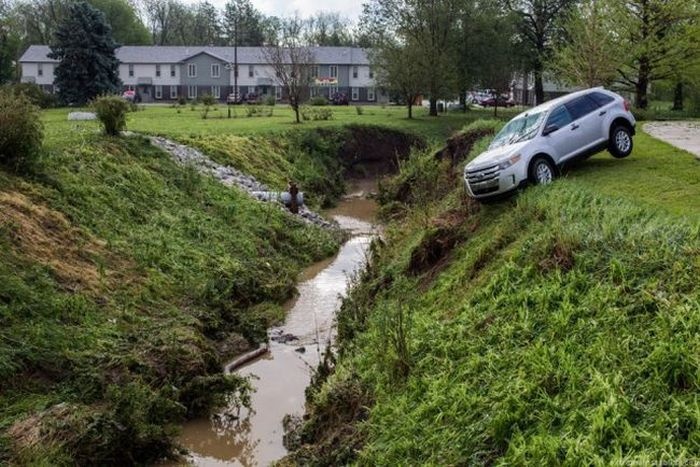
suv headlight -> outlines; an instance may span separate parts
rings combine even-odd
[[[503,161],[499,163],[499,169],[503,170],[515,164],[521,160],[521,154],[516,154]]]

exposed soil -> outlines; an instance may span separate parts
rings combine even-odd
[[[477,141],[485,136],[494,134],[494,130],[485,128],[483,129],[474,130],[464,133],[457,133],[447,140],[446,146],[434,155],[439,160],[450,160],[452,165],[455,166],[467,157],[472,148]]]
[[[94,291],[116,276],[115,270],[124,271],[131,269],[129,264],[121,259],[117,267],[109,268],[99,264],[106,262],[113,266],[116,259],[107,250],[103,242],[93,238],[79,229],[75,228],[63,214],[36,203],[18,192],[0,192],[0,228],[7,230],[15,247],[31,260],[49,267],[57,280],[68,290],[83,290]]]
[[[350,175],[364,175],[354,173],[358,165],[371,165],[374,171],[381,173],[394,172],[398,170],[400,160],[407,158],[413,148],[424,149],[426,145],[425,141],[414,135],[402,131],[370,126],[353,125],[346,128],[349,134],[340,148],[338,155],[348,169]]]

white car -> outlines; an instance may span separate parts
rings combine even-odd
[[[632,152],[636,121],[630,111],[630,103],[617,94],[601,88],[594,88],[569,94],[545,103],[516,116],[497,134],[488,149],[466,165],[464,172],[464,180],[468,194],[475,198],[487,198],[509,192],[529,183],[540,184],[550,183],[558,174],[563,165],[575,158],[588,156],[606,149],[616,158],[624,158]]]

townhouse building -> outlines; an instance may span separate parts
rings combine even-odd
[[[119,62],[119,74],[125,90],[134,90],[146,102],[174,101],[182,97],[192,101],[208,94],[222,101],[230,94],[236,92],[240,95],[255,94],[263,98],[273,96],[280,101],[285,101],[287,97],[274,69],[266,60],[263,47],[238,47],[237,56],[238,70],[237,83],[238,89],[234,89],[234,47],[149,46],[124,46],[115,51]],[[366,52],[362,49],[349,47],[316,47],[311,49],[314,57],[313,80],[309,89],[309,97],[322,96],[329,98],[338,92],[346,94],[350,102],[365,103],[388,101],[387,96],[375,88],[374,77]],[[54,71],[58,61],[48,58],[49,46],[34,45],[29,47],[20,60],[22,81],[38,84],[47,92],[54,93]]]

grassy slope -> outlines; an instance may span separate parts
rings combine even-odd
[[[532,188],[516,198],[482,207],[465,201],[460,188],[436,195],[418,181],[410,216],[391,224],[370,269],[345,303],[339,319],[344,354],[332,379],[313,395],[309,421],[301,433],[316,446],[296,452],[299,459],[344,462],[354,454],[341,446],[362,447],[358,460],[365,465],[432,464],[607,464],[632,460],[644,463],[696,459],[700,454],[700,413],[697,394],[700,389],[700,283],[700,189],[697,162],[689,155],[640,134],[634,154],[626,161],[613,161],[603,154],[581,164],[566,179],[544,188]],[[446,183],[451,177],[425,161],[404,167]],[[355,429],[326,423],[330,420],[367,420]],[[373,403],[369,416],[355,407]],[[344,411],[334,409],[338,400],[347,400]],[[667,192],[668,183],[684,188]]]
[[[141,461],[163,453],[173,426],[188,412],[202,410],[222,389],[236,387],[219,376],[220,362],[227,349],[216,344],[227,340],[231,351],[241,348],[240,334],[253,341],[264,336],[265,327],[282,316],[281,303],[292,295],[299,268],[334,252],[338,243],[331,235],[293,219],[271,206],[253,202],[246,196],[181,167],[139,138],[116,140],[95,135],[92,122],[78,125],[83,131],[68,131],[76,126],[58,119],[48,122],[46,152],[35,179],[20,178],[0,171],[0,459],[26,463],[48,460],[53,464],[68,462],[112,463],[133,456]]]

